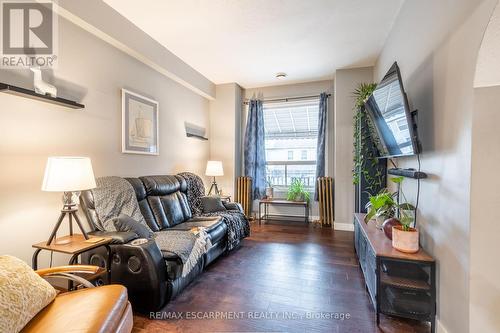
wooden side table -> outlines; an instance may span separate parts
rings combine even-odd
[[[284,218],[303,218],[299,216],[283,215],[273,215],[269,214],[268,209],[269,205],[294,206],[300,206],[304,207],[304,214],[303,221],[308,224],[309,220],[309,203],[306,201],[292,201],[281,199],[260,199],[259,202],[259,225],[262,220],[268,220],[279,217]],[[261,206],[264,205],[264,215],[262,215],[262,211]]]
[[[107,249],[107,265],[106,270],[108,281],[111,281],[111,248],[109,245],[112,240],[111,238],[90,236],[87,241],[82,234],[74,234],[55,239],[49,246],[46,241],[31,245],[36,249],[32,258],[32,268],[37,271],[38,267],[38,255],[43,250],[60,253],[72,255],[69,261],[69,265],[78,264],[78,257],[83,253],[96,248],[103,246]],[[68,287],[70,291],[72,288],[72,283],[70,280]]]

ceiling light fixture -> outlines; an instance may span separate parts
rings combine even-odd
[[[276,78],[279,79],[283,79],[287,77],[287,74],[283,72],[279,72],[276,74]]]

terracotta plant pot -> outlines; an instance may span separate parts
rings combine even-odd
[[[396,226],[401,225],[400,221],[396,218],[388,218],[383,224],[383,230],[385,234],[388,239],[392,240],[392,227]]]
[[[399,251],[406,253],[414,253],[418,252],[419,248],[419,234],[418,230],[414,228],[410,228],[409,231],[403,231],[402,226],[392,226],[392,246]]]

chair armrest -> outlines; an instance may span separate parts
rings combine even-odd
[[[232,202],[222,202],[226,209],[229,210],[236,210],[242,213],[243,213],[243,209],[240,203]]]
[[[71,280],[82,285],[87,288],[93,288],[94,286],[91,282],[80,276],[75,274],[85,274],[92,275],[97,273],[101,268],[97,266],[89,265],[69,265],[67,266],[62,266],[42,269],[35,271],[40,277],[47,278],[54,277],[58,278],[62,278],[67,280]]]
[[[124,244],[128,243],[133,240],[139,238],[139,237],[136,233],[132,232],[110,231],[93,231],[88,234],[95,236],[112,238],[111,244]]]
[[[35,271],[38,275],[42,277],[55,274],[62,273],[85,274],[95,274],[99,271],[100,267],[91,265],[68,265],[66,266],[61,266],[37,270]]]

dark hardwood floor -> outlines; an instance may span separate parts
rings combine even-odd
[[[145,316],[134,315],[134,333],[154,332],[340,332],[429,332],[428,325],[413,321],[382,316],[380,328],[375,324],[375,314],[364,285],[364,280],[353,249],[353,233],[283,222],[279,224],[252,225],[252,236],[244,241],[240,248],[227,256],[223,256],[209,266],[206,271],[184,290],[182,294],[164,308],[164,316],[177,314],[181,319],[151,320]],[[215,319],[217,315],[234,315],[232,319]],[[212,318],[192,319],[200,316],[212,316]]]

